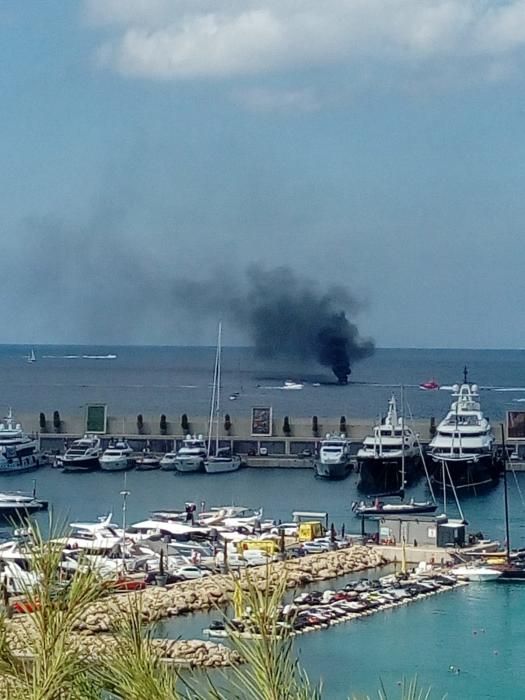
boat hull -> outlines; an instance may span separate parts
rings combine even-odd
[[[401,505],[393,508],[376,508],[372,506],[363,508],[356,508],[355,512],[357,516],[380,516],[403,515],[426,514],[434,513],[437,509],[437,505],[433,504],[425,504],[417,505],[412,506],[408,505],[404,506]]]
[[[40,502],[32,504],[0,507],[0,519],[7,519],[15,517],[23,517],[40,511],[47,510],[48,505],[47,502]]]
[[[143,471],[156,470],[160,468],[160,463],[157,459],[156,461],[151,461],[141,462],[137,461],[136,466],[136,470]]]
[[[473,582],[487,582],[496,580],[502,577],[502,572],[496,569],[492,569],[488,567],[460,567],[453,571],[458,578],[466,579]]]
[[[315,476],[322,479],[333,480],[340,480],[345,478],[349,475],[353,468],[353,463],[350,461],[345,461],[334,463],[327,463],[317,459],[314,463]]]
[[[61,466],[64,472],[87,472],[100,469],[99,457],[91,457],[82,459],[76,460],[61,459]]]
[[[100,460],[100,468],[105,471],[123,471],[131,469],[134,465],[134,461],[129,458],[125,458],[117,460],[111,461]]]
[[[220,458],[216,459],[212,458],[204,462],[204,466],[206,473],[212,474],[217,473],[231,472],[239,469],[241,465],[241,460],[237,456],[232,458],[222,459]]]
[[[204,458],[178,458],[175,463],[175,467],[177,472],[185,473],[200,472],[204,470]]]
[[[420,463],[419,458],[412,457],[405,459],[405,475],[403,484],[401,460],[397,459],[386,459],[382,458],[372,459],[358,459],[358,466],[360,477],[358,485],[358,489],[366,493],[381,491],[391,491],[398,490],[412,483],[417,478],[417,470]]]
[[[433,457],[433,466],[431,476],[432,483],[442,490],[444,486],[443,479],[443,469],[442,462],[444,461],[450,474],[450,477],[456,489],[473,489],[493,486],[498,481],[501,468],[499,462],[494,459],[492,455],[486,455],[475,460],[471,459],[461,460],[457,459],[451,460],[447,459],[443,460]],[[447,473],[445,473],[445,486],[451,489],[452,487]]]
[[[17,457],[10,460],[6,459],[0,459],[0,475],[5,474],[18,473],[23,472],[32,471],[42,466],[37,455],[28,455],[30,456]]]

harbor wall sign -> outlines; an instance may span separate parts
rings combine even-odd
[[[251,414],[251,432],[252,436],[272,437],[272,407],[252,407]]]
[[[507,419],[507,434],[508,438],[516,440],[525,440],[525,411],[507,411],[506,417]]]
[[[88,404],[86,407],[86,433],[97,434],[105,434],[107,431],[107,405],[103,404]]]

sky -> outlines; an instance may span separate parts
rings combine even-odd
[[[270,272],[284,266],[322,295],[326,289],[346,287],[356,302],[348,313],[362,335],[383,347],[525,347],[524,262],[525,176],[525,0],[82,0],[3,0],[0,5],[0,198],[2,309],[0,343],[214,344],[216,319],[194,307],[182,281],[206,284],[210,279],[246,280],[254,264]],[[225,329],[224,344],[244,344],[251,341],[240,324]]]

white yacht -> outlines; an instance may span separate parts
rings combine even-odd
[[[100,519],[96,522],[76,522],[70,523],[70,533],[64,538],[57,540],[63,544],[65,548],[74,549],[79,549],[83,551],[99,554],[106,554],[114,550],[124,542],[124,534],[121,528],[111,522],[112,514]]]
[[[25,434],[20,423],[16,423],[10,408],[8,414],[0,424],[0,474],[24,471],[30,470],[39,467],[41,458],[39,440]]]
[[[374,426],[372,434],[365,437],[362,447],[357,451],[357,458],[360,474],[360,487],[365,490],[390,489],[402,489],[413,477],[420,455],[420,449],[418,443],[418,437],[398,414],[395,396],[392,396],[389,402],[386,418]]]
[[[36,498],[35,494],[30,495],[19,492],[0,492],[0,518],[6,518],[27,515],[42,510],[46,510],[48,506],[48,502]]]
[[[74,441],[62,457],[59,458],[59,463],[63,470],[69,472],[85,472],[100,467],[99,460],[102,452],[99,437],[86,435],[82,438]]]
[[[232,454],[230,448],[219,448],[216,455],[211,455],[206,458],[204,462],[204,468],[207,473],[219,473],[235,471],[241,467],[241,460],[240,456]]]
[[[165,454],[160,461],[160,469],[168,471],[175,470],[176,468],[177,452],[176,448],[176,444],[174,441],[173,449]]]
[[[103,453],[99,460],[101,469],[108,471],[120,471],[129,469],[134,467],[133,450],[125,440],[118,440],[115,442],[110,443],[108,447]]]
[[[184,439],[182,445],[176,453],[175,467],[178,472],[192,472],[203,471],[204,467],[204,461],[207,455],[207,445],[202,435],[187,435]]]
[[[351,449],[351,441],[342,434],[326,434],[325,439],[320,442],[319,454],[314,463],[315,473],[319,478],[334,479],[346,478],[353,466],[350,449]]]
[[[461,579],[471,581],[478,582],[493,581],[501,577],[504,572],[487,566],[479,565],[469,566],[465,565],[465,566],[456,567],[451,570],[454,575]]]
[[[468,382],[468,369],[464,367],[464,382],[460,385],[454,385],[452,395],[454,399],[446,416],[437,427],[436,434],[429,445],[429,453],[434,463],[432,479],[441,486],[452,484],[457,488],[474,487],[492,483],[498,478],[499,466],[495,460],[495,438],[489,421],[483,414],[480,407],[478,386]]]

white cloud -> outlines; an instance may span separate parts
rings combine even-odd
[[[107,26],[111,36],[100,50],[101,59],[124,75],[161,79],[186,79],[198,77],[229,77],[241,75],[255,75],[295,68],[329,65],[347,65],[364,60],[379,64],[395,61],[412,63],[437,62],[441,59],[456,60],[473,57],[491,63],[494,58],[515,53],[525,48],[525,0],[359,0],[197,0],[85,0],[86,15],[91,23]]]

